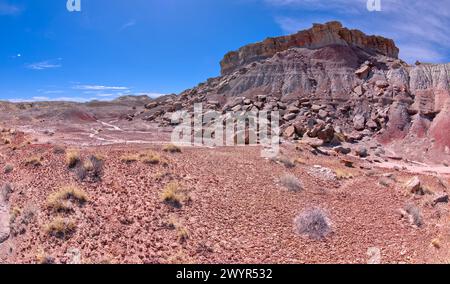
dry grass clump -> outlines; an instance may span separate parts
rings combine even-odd
[[[431,241],[431,245],[437,249],[440,249],[442,245],[441,246],[441,242],[439,238],[436,238]]]
[[[301,235],[306,235],[314,239],[319,240],[323,239],[332,232],[331,223],[323,210],[319,208],[312,209],[308,209],[296,217],[294,221],[294,228],[297,233]]]
[[[88,175],[90,177],[93,182],[101,180],[101,178],[103,171],[103,158],[100,157],[95,155],[91,155],[91,156],[76,168],[75,173],[76,176],[79,181],[83,181]]]
[[[78,151],[72,150],[70,150],[66,152],[66,163],[69,168],[74,168],[80,161],[80,155]]]
[[[12,165],[8,164],[4,167],[4,173],[7,174],[12,172],[14,168]]]
[[[56,154],[65,154],[66,151],[64,147],[60,146],[55,146],[53,150],[53,153]]]
[[[129,163],[127,164],[137,162],[139,160],[139,156],[136,154],[126,154],[122,156],[121,156],[120,160],[122,161],[120,162]]]
[[[418,227],[421,227],[423,224],[423,220],[422,216],[421,211],[418,207],[413,204],[407,204],[409,205],[405,206],[405,210],[408,215],[410,223]]]
[[[166,225],[167,227],[172,230],[176,230],[178,238],[180,242],[184,242],[188,240],[190,236],[190,234],[188,230],[183,225],[180,221],[179,219],[174,216],[172,216],[167,220]]]
[[[42,165],[43,157],[39,156],[33,156],[29,158],[25,161],[25,166],[31,166],[38,167]]]
[[[280,178],[280,183],[289,190],[295,192],[297,192],[303,190],[303,186],[301,182],[295,176],[291,175],[285,175]]]
[[[47,254],[46,254],[44,250],[40,250],[36,255],[36,264],[43,264],[41,265],[48,264],[53,264],[55,263],[55,259]]]
[[[295,166],[295,161],[285,156],[279,156],[272,159],[272,160],[277,163],[284,165],[287,168],[294,168]]]
[[[157,153],[149,150],[149,151],[140,154],[139,156],[139,160],[144,163],[146,164],[150,164],[154,165],[155,164],[159,164],[161,161],[161,156]]]
[[[182,202],[186,200],[187,198],[186,194],[184,192],[181,188],[179,183],[177,182],[172,182],[168,184],[167,184],[164,189],[161,195],[161,197],[162,201],[166,203],[175,207],[180,207],[182,206]]]
[[[76,225],[74,221],[60,217],[57,217],[50,222],[50,223],[45,226],[45,232],[49,235],[54,236],[60,238],[65,238],[72,234],[75,230],[76,229]]]
[[[181,148],[173,144],[168,144],[163,147],[163,151],[165,152],[174,153],[179,153],[181,152]]]
[[[334,172],[337,179],[340,180],[350,179],[354,178],[354,176],[352,172],[339,168],[337,169],[335,169]]]
[[[82,190],[74,186],[71,185],[67,186],[63,186],[60,190],[56,192],[51,194],[47,199],[47,206],[52,209],[56,211],[65,211],[70,210],[70,204],[66,201],[74,201],[81,205],[88,201],[88,197],[86,193]]]
[[[0,201],[8,201],[9,199],[10,194],[13,192],[11,185],[9,183],[5,183],[0,189]]]

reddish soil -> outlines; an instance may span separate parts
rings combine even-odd
[[[57,263],[74,262],[73,251],[80,254],[79,262],[87,263],[365,263],[369,260],[368,249],[375,247],[381,249],[381,263],[448,263],[448,203],[431,204],[434,194],[447,192],[450,179],[445,173],[419,173],[420,180],[429,191],[425,196],[415,196],[406,193],[403,185],[417,173],[393,170],[352,157],[345,157],[354,162],[355,168],[346,168],[340,163],[341,157],[314,156],[308,148],[288,143],[282,145],[283,155],[298,160],[294,168],[260,157],[260,147],[182,148],[181,153],[166,153],[161,149],[170,135],[169,129],[159,129],[148,124],[146,130],[137,122],[119,121],[67,125],[63,128],[46,124],[57,131],[50,136],[36,130],[35,126],[22,125],[17,129],[28,130],[26,134],[18,133],[11,136],[11,144],[0,146],[0,185],[8,183],[14,188],[7,205],[11,215],[20,212],[11,223],[11,234],[8,240],[0,245],[0,263],[31,263],[42,262],[42,255]],[[330,220],[333,232],[321,241],[295,234],[293,221],[297,215],[310,208],[322,208]],[[84,161],[90,155],[98,155],[104,160],[101,181],[79,181],[74,170],[67,169],[65,154],[54,150],[61,147],[65,149],[78,149]],[[72,203],[70,212],[56,213],[47,206],[48,196],[66,185],[74,185],[88,193],[88,202],[82,205]],[[188,198],[179,209],[162,201],[161,194],[165,186],[174,181],[178,182]],[[50,236],[44,229],[57,215],[73,221],[76,227],[72,233],[64,238]],[[162,155],[159,164],[148,165],[141,162],[125,163],[120,158],[127,154],[136,154],[149,149]],[[417,227],[400,218],[399,210],[411,203],[416,204],[423,216],[423,226]],[[286,174],[292,174],[302,182],[304,189],[298,192],[292,192],[280,185],[279,178]],[[352,179],[339,179],[315,172],[316,164],[334,171],[339,175],[353,175]],[[392,173],[394,181],[387,187],[379,183],[383,174]],[[40,166],[24,165],[33,156],[42,157]],[[34,217],[23,223],[24,212],[33,212]],[[6,174],[2,170],[8,163],[14,170]],[[177,229],[169,228],[169,219],[179,224]],[[188,235],[183,241],[178,234],[187,229]]]

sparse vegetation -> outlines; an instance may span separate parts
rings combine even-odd
[[[0,189],[0,201],[7,201],[9,199],[9,195],[13,192],[11,185],[9,183],[5,183]]]
[[[184,242],[188,240],[190,235],[189,231],[185,228],[185,227],[181,226],[177,228],[177,234],[180,241],[180,242]]]
[[[42,165],[43,157],[39,156],[35,156],[28,158],[25,162],[25,166],[31,166],[38,167]]]
[[[179,238],[180,242],[184,242],[188,240],[186,239],[189,239],[190,234],[189,232],[178,219],[174,216],[170,216],[166,223],[166,225],[169,229],[174,230],[176,230],[178,238]]]
[[[297,192],[303,190],[303,186],[301,182],[295,176],[291,175],[285,175],[280,178],[280,183],[289,190],[295,192]]]
[[[289,158],[285,156],[280,156],[275,158],[272,160],[283,165],[287,168],[294,168],[295,166],[295,162]]]
[[[53,151],[54,154],[65,154],[65,152],[66,152],[64,147],[60,146],[55,146],[54,150]]]
[[[66,163],[69,168],[74,168],[80,161],[80,156],[79,152],[78,152],[74,150],[69,150],[71,151],[66,152]]]
[[[354,177],[353,173],[344,169],[338,168],[339,169],[335,169],[334,172],[337,179],[340,180],[350,179],[354,178]]]
[[[88,201],[88,197],[86,193],[82,190],[74,186],[71,185],[63,187],[58,191],[51,194],[47,199],[47,206],[55,211],[66,211],[71,209],[70,205],[67,201],[74,201],[81,205]]]
[[[103,160],[97,156],[96,155],[92,155],[86,160],[85,160],[83,164],[79,164],[77,168],[75,170],[75,174],[77,178],[79,181],[83,181],[88,175],[92,178],[93,181],[97,181],[101,179],[102,174],[103,170]]]
[[[305,211],[301,214],[296,217],[294,223],[295,230],[298,234],[302,235],[306,235],[313,239],[320,240],[324,238],[332,232],[331,224],[324,211],[318,208],[313,208],[315,209],[310,209]]]
[[[96,181],[100,180],[102,175],[103,167],[103,160],[102,158],[95,155],[91,155],[88,160],[85,162],[84,167],[89,173],[91,173],[93,180]]]
[[[125,154],[127,155],[123,155],[120,159],[122,162],[127,163],[133,163],[138,161],[139,160],[139,156],[136,154]]]
[[[55,259],[47,254],[46,254],[44,250],[40,250],[36,255],[36,263],[39,264],[53,264],[55,263]]]
[[[405,207],[405,211],[409,214],[410,220],[410,222],[414,225],[418,227],[421,227],[423,224],[423,220],[421,212],[419,208],[413,204],[409,204]]]
[[[50,223],[45,226],[45,232],[49,235],[54,236],[60,238],[66,238],[72,234],[75,230],[76,229],[76,225],[74,221],[60,217],[57,217],[50,222]]]
[[[18,216],[20,216],[22,210],[18,207],[16,206],[12,208],[11,207],[10,214],[10,222],[11,224],[15,222]]]
[[[440,249],[441,247],[441,242],[439,238],[436,238],[431,241],[431,245],[437,249]]]
[[[163,149],[164,152],[175,153],[179,153],[181,152],[181,148],[173,144],[167,144],[169,145],[165,145]]]
[[[181,207],[182,205],[183,200],[185,200],[185,195],[181,189],[179,183],[175,182],[170,182],[172,183],[167,184],[164,189],[161,196],[162,200],[166,203],[171,205],[175,207]]]
[[[160,155],[152,151],[148,151],[144,153],[141,153],[139,156],[140,161],[146,164],[153,164],[151,165],[157,164],[161,162],[161,158]]]
[[[14,168],[12,165],[8,164],[4,167],[4,173],[7,174],[12,172]]]

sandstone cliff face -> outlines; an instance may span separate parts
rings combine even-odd
[[[342,27],[341,23],[337,22],[330,22],[325,24],[315,24],[310,30],[301,31],[296,34],[292,35],[266,39],[262,42],[245,46],[236,51],[228,53],[221,62],[222,71],[222,75],[226,75],[249,63],[257,61],[271,57],[277,53],[292,48],[299,47],[313,49],[317,49],[331,45],[353,46],[361,48],[368,51],[385,55],[390,57],[397,58],[399,51],[392,40],[377,36],[368,36],[357,30],[351,30]]]

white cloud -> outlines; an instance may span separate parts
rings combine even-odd
[[[45,61],[29,64],[27,66],[28,69],[37,70],[42,70],[58,68],[62,67],[63,66],[59,63],[56,63],[49,60],[48,60],[46,61]],[[60,61],[60,59],[56,60],[59,61]]]
[[[120,31],[122,31],[136,25],[137,24],[136,20],[131,20],[129,21],[123,25],[122,26],[119,30]]]
[[[450,34],[448,30],[450,26],[450,0],[421,1],[399,0],[381,0],[381,12],[368,12],[367,7],[367,0],[260,0],[277,10],[275,19],[284,33],[292,33],[310,26],[314,22],[323,22],[331,20],[339,20],[352,28],[357,28],[369,34],[377,34],[393,38],[401,51],[401,57],[411,63],[416,60],[432,62],[439,62],[443,60],[448,60],[450,47]],[[296,11],[300,15],[295,18]]]
[[[16,5],[10,4],[5,1],[0,0],[0,15],[16,15],[21,13],[23,9],[20,7]]]
[[[114,86],[113,86],[93,85],[77,85],[72,88],[74,89],[80,90],[99,91],[107,91],[109,90],[118,91],[122,90],[125,91],[130,89],[128,87]]]

